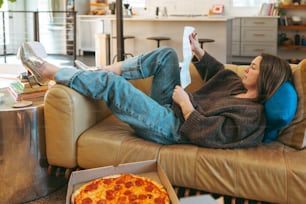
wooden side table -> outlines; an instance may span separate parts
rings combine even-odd
[[[7,88],[1,88],[0,93],[4,93],[4,98],[0,105],[0,181],[0,197],[1,203],[22,203],[42,197],[64,185],[66,181],[64,177],[49,176],[47,170],[45,148],[44,123],[43,100],[39,99],[33,102],[32,106],[21,108],[13,108],[12,106],[15,102],[13,98],[8,91]]]

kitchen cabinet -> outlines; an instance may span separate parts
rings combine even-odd
[[[242,18],[241,21],[241,56],[256,56],[264,52],[266,53],[277,54],[277,20],[274,18]]]
[[[304,45],[301,40],[303,36],[306,37],[306,23],[305,19],[303,23],[303,21],[306,17],[306,4],[301,4],[303,5],[280,5],[279,7],[281,15],[280,20],[285,18],[285,22],[284,23],[280,23],[278,27],[279,33],[280,34],[286,34],[286,36],[290,39],[292,43],[290,45],[290,43],[285,45],[281,42],[280,41],[279,50],[287,51],[291,51],[298,52],[306,51],[306,41]],[[302,19],[301,23],[296,23],[296,24],[291,20],[292,16],[298,16]],[[295,39],[294,39],[296,35],[299,35],[300,41],[299,43],[295,42]]]
[[[263,53],[277,54],[277,17],[239,17],[241,18],[236,18],[233,22],[232,44],[233,62],[240,63],[248,63],[255,57]]]
[[[233,30],[232,35],[232,55],[235,56],[240,56],[240,38],[241,34],[240,30],[241,24],[241,18],[236,18],[232,20],[232,32]]]

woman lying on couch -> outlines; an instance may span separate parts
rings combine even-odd
[[[285,61],[273,55],[263,54],[255,58],[246,70],[242,79],[232,71],[225,69],[222,64],[200,48],[196,35],[190,34],[191,47],[198,60],[195,65],[200,75],[205,81],[205,85],[193,93],[187,93],[180,86],[180,71],[178,58],[175,50],[168,47],[162,47],[152,51],[94,71],[69,68],[60,68],[47,62],[35,54],[35,48],[29,43],[24,43],[18,51],[23,64],[35,77],[40,84],[46,83],[50,80],[54,80],[58,83],[65,85],[92,99],[105,101],[109,108],[118,118],[127,123],[133,128],[138,136],[143,138],[163,144],[192,143],[203,147],[220,148],[234,148],[251,147],[260,144],[263,138],[266,125],[263,103],[285,82],[292,79],[292,74],[289,64]],[[148,96],[133,86],[126,80],[146,78],[153,75],[153,79],[150,96]]]

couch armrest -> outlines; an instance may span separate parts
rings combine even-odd
[[[61,167],[72,168],[77,166],[76,147],[78,138],[83,132],[97,123],[110,114],[110,112],[104,103],[102,102],[95,101],[81,95],[75,91],[65,86],[56,84],[48,91],[45,97],[44,113],[45,123],[46,147],[47,158],[50,165],[61,166]]]

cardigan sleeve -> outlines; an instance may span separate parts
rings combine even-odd
[[[224,69],[224,65],[217,60],[208,53],[206,51],[204,55],[199,62],[195,62],[194,64],[202,79],[206,81],[208,80],[213,76],[219,71],[222,69]]]

